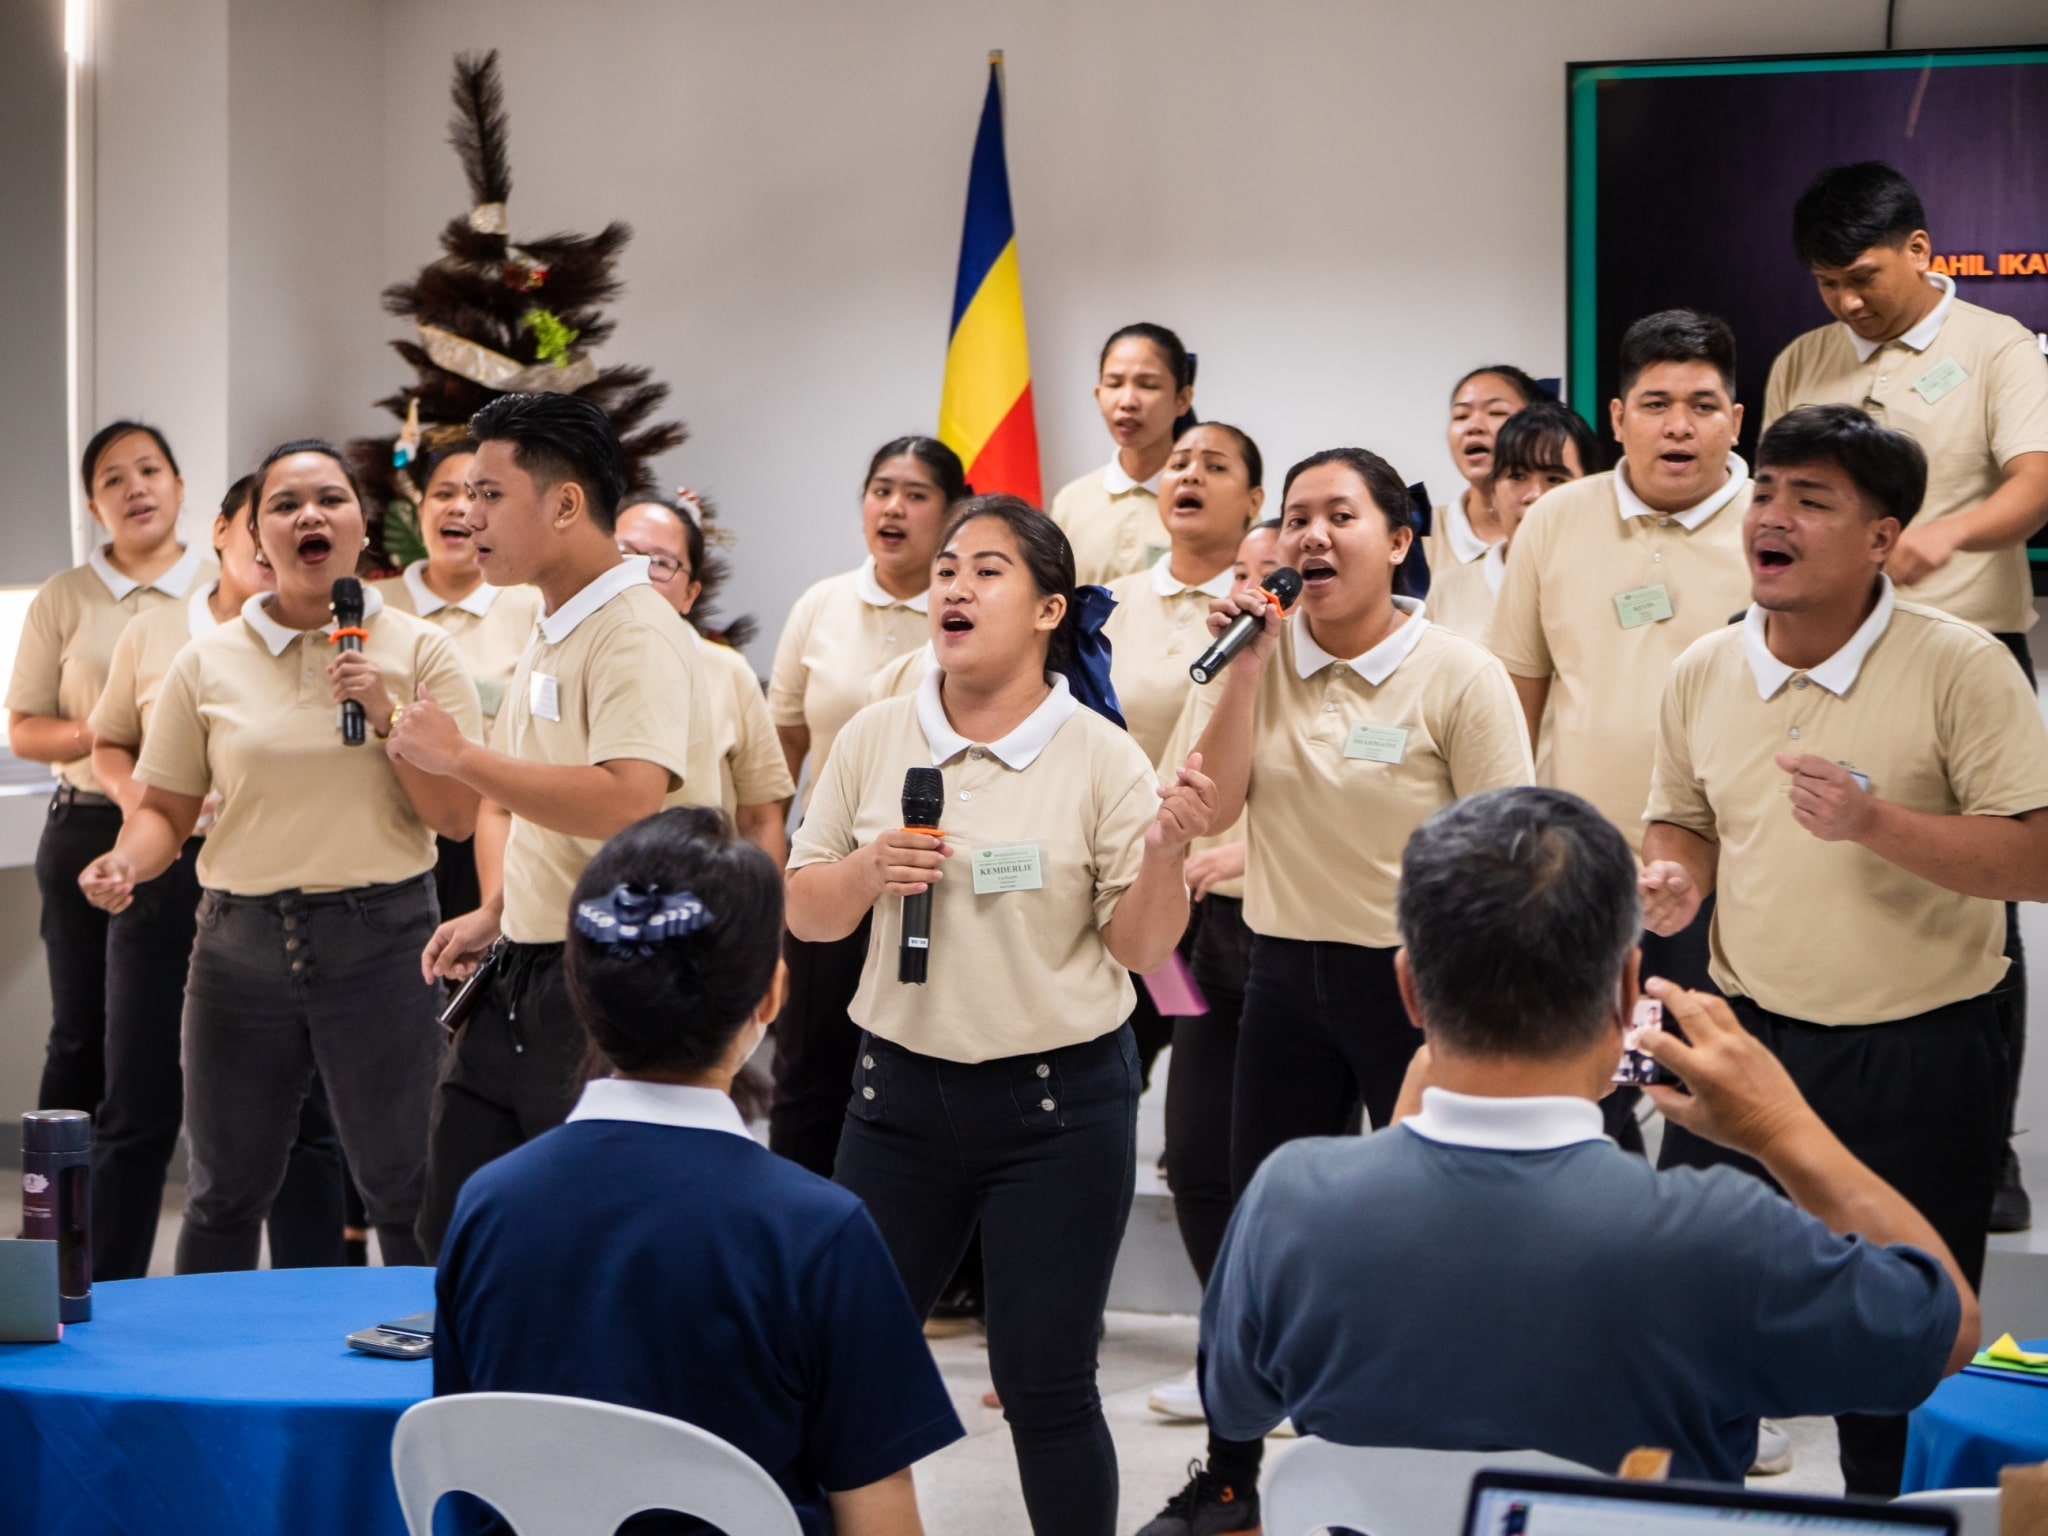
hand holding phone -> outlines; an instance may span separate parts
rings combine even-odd
[[[1654,998],[1638,998],[1628,1027],[1624,1032],[1624,1052],[1611,1081],[1616,1084],[1630,1086],[1663,1085],[1679,1085],[1680,1078],[1636,1047],[1643,1031],[1664,1028],[1664,1005]]]

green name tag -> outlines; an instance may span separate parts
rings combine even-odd
[[[1631,629],[1651,623],[1669,620],[1674,614],[1667,587],[1664,583],[1655,583],[1617,594],[1613,598],[1621,628]]]
[[[1929,406],[1937,402],[1964,382],[1968,376],[1961,364],[1951,356],[1943,360],[1914,381],[1913,389]]]
[[[499,711],[502,702],[504,689],[501,685],[476,678],[475,685],[478,691],[482,713],[487,718],[494,718]]]
[[[973,883],[975,895],[995,894],[1041,889],[1043,884],[1040,851],[1035,842],[979,849],[972,853]]]
[[[1408,732],[1406,728],[1362,724],[1354,727],[1347,736],[1344,748],[1344,758],[1399,765],[1403,760]]]

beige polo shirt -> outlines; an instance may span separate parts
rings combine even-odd
[[[155,703],[173,662],[189,642],[216,629],[209,601],[219,583],[210,581],[195,585],[183,603],[157,605],[128,623],[116,644],[103,690],[90,715],[90,727],[98,741],[134,749],[145,740]]]
[[[189,641],[170,665],[149,721],[135,775],[142,783],[196,799],[218,790],[221,806],[197,861],[202,886],[239,895],[267,895],[290,889],[324,892],[400,882],[432,869],[436,858],[435,836],[417,816],[382,745],[372,737],[359,747],[344,746],[326,668],[333,662],[332,627],[304,632],[282,627],[269,614],[270,593],[251,598],[239,618]],[[365,591],[365,652],[378,663],[392,698],[408,701],[422,682],[471,740],[483,730],[474,689],[450,638],[427,622],[386,608],[374,586]]]
[[[1144,482],[1134,481],[1114,458],[1108,466],[1070,482],[1057,493],[1049,512],[1068,537],[1074,553],[1078,585],[1107,584],[1115,578],[1148,568],[1170,548],[1170,538],[1158,505],[1158,475]]]
[[[1871,344],[1839,322],[1809,332],[1791,342],[1773,363],[1766,392],[1765,426],[1799,405],[1842,402],[1862,407],[1883,424],[1914,436],[1928,455],[1929,477],[1926,497],[1915,523],[1927,523],[1974,509],[2000,486],[2003,466],[2022,453],[2048,451],[2048,363],[2034,334],[2016,320],[1956,298],[1952,279],[1933,273],[1929,280],[1945,297],[1923,321],[1894,341]],[[1901,593],[1911,601],[1941,609],[1998,633],[2024,633],[2035,621],[2028,562],[2023,545],[1995,551],[1959,551],[1940,569]]]
[[[1195,749],[1220,696],[1220,685],[1213,684],[1191,688],[1178,719],[1155,763],[1161,787],[1170,787],[1177,782],[1177,771]],[[1246,840],[1246,814],[1242,813],[1231,826],[1194,841],[1189,848],[1190,854]],[[1215,883],[1210,893],[1240,900],[1245,896],[1245,877],[1241,876]]]
[[[1593,475],[1549,491],[1533,505],[1515,537],[1488,643],[1512,674],[1551,679],[1545,783],[1582,795],[1612,821],[1640,855],[1642,823],[1656,743],[1659,704],[1671,665],[1696,638],[1724,627],[1749,604],[1750,583],[1741,530],[1752,490],[1744,463],[1731,454],[1729,479],[1714,495],[1682,513],[1656,513],[1635,497],[1619,471]],[[1668,605],[1670,618],[1648,617]]]
[[[131,620],[155,607],[175,604],[187,597],[195,584],[217,577],[218,566],[196,548],[187,548],[179,560],[151,583],[136,583],[114,568],[102,545],[91,552],[85,564],[60,573],[43,584],[26,613],[5,707],[25,715],[88,721],[103,688],[118,639]],[[88,755],[55,767],[58,778],[81,792],[101,792]]]
[[[901,797],[906,768],[937,765],[945,778],[944,832],[956,852],[933,891],[928,983],[918,987],[897,982],[903,901],[886,896],[876,904],[866,963],[850,1015],[873,1033],[920,1054],[966,1063],[1023,1055],[1094,1040],[1117,1029],[1136,1005],[1132,982],[1104,945],[1100,932],[1139,873],[1143,838],[1158,809],[1152,766],[1128,735],[1074,700],[1063,677],[1034,713],[1001,741],[978,744],[956,734],[941,707],[939,670],[932,669],[914,693],[865,708],[841,733],[792,850],[791,869],[840,860],[901,823]]]
[[[1434,508],[1431,535],[1423,543],[1431,574],[1427,603],[1431,621],[1481,645],[1486,643],[1503,569],[1497,558],[1489,565],[1487,557],[1491,547],[1473,531],[1461,495],[1446,505]]]
[[[806,726],[810,731],[809,774],[803,794],[806,809],[839,730],[866,704],[876,673],[929,640],[928,594],[904,601],[892,597],[879,583],[872,556],[857,569],[815,584],[796,601],[777,645],[768,691],[769,716],[778,727]]]
[[[496,587],[484,582],[457,603],[449,603],[431,590],[425,582],[426,561],[409,565],[398,580],[384,583],[381,589],[389,606],[429,620],[449,634],[476,684],[485,719],[495,719],[512,676],[541,616],[544,600],[532,586]]]
[[[1117,604],[1104,625],[1104,635],[1111,643],[1111,677],[1128,729],[1150,760],[1157,762],[1194,686],[1188,668],[1209,644],[1207,621],[1211,604],[1231,591],[1234,577],[1229,567],[1197,586],[1187,586],[1170,574],[1170,555],[1163,555],[1148,569],[1117,577],[1108,586]]]
[[[706,640],[691,627],[699,664],[700,730],[692,735],[693,766],[679,795],[680,804],[718,804],[730,815],[741,806],[765,805],[794,797],[795,792],[759,680],[743,654],[729,645]]]
[[[1526,732],[1508,674],[1486,650],[1429,622],[1421,604],[1397,597],[1409,619],[1372,650],[1349,660],[1331,656],[1315,640],[1299,611],[1283,627],[1280,648],[1265,669],[1255,711],[1246,819],[1248,858],[1245,921],[1255,934],[1389,949],[1399,944],[1394,900],[1402,852],[1411,833],[1438,808],[1471,794],[1534,781]]]
[[[539,621],[491,731],[491,749],[523,761],[560,766],[590,766],[623,759],[656,763],[669,773],[667,804],[684,803],[683,789],[692,769],[693,724],[701,720],[698,690],[702,666],[694,633],[648,580],[646,559],[628,557]],[[504,862],[503,934],[516,943],[559,943],[566,937],[568,907],[577,879],[602,842],[544,828],[516,814],[511,817]]]
[[[1813,753],[1867,775],[1873,795],[1937,815],[2013,816],[2048,806],[2048,740],[2033,695],[2002,645],[1975,627],[1924,605],[1893,601],[1888,581],[1875,611],[1843,650],[1810,671],[1795,671],[1770,655],[1760,611],[1697,642],[1680,658],[1665,694],[1648,819],[1673,823],[1719,844],[1711,971],[1717,986],[1777,1013],[1817,1024],[1856,1025],[1900,1019],[1983,994],[2005,976],[2003,904],[1949,892],[1850,842],[1823,842],[1799,825],[1789,807],[1790,778],[1774,761],[1775,753]]]

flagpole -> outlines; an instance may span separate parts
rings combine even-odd
[[[999,101],[1003,116],[1005,129],[1007,125],[1007,100],[1006,77],[1004,67],[1004,51],[1000,49],[991,49],[988,54],[988,62],[995,74]]]

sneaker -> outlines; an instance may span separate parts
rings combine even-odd
[[[936,1340],[959,1337],[973,1332],[982,1324],[984,1312],[983,1298],[968,1287],[962,1286],[944,1294],[934,1306],[923,1327],[923,1334],[928,1339]]]
[[[1159,1386],[1148,1395],[1147,1402],[1152,1411],[1170,1420],[1193,1422],[1205,1421],[1205,1413],[1199,1392],[1196,1371],[1191,1369],[1185,1376]]]
[[[1227,1533],[1257,1532],[1261,1524],[1259,1500],[1255,1489],[1238,1490],[1209,1473],[1199,1461],[1189,1463],[1189,1480],[1181,1491],[1168,1500],[1161,1512],[1137,1532],[1137,1536],[1223,1536]]]
[[[1758,1445],[1754,1460],[1749,1472],[1751,1476],[1777,1476],[1791,1471],[1794,1460],[1791,1436],[1779,1422],[1763,1418],[1759,1422]]]
[[[2009,1142],[2004,1149],[2002,1165],[1992,1204],[1989,1230],[1994,1233],[2011,1233],[2028,1231],[2031,1226],[2031,1200],[2022,1183],[2019,1164]]]

